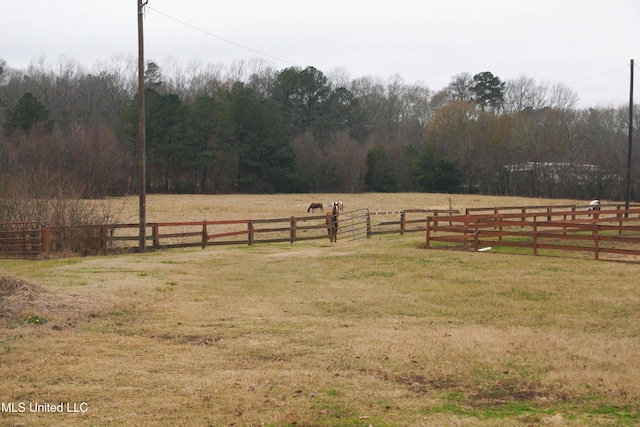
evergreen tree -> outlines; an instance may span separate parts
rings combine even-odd
[[[153,89],[145,89],[146,120],[147,162],[148,184],[150,188],[166,192],[184,190],[184,184],[183,173],[186,169],[188,160],[193,158],[194,154],[190,143],[187,123],[188,109],[181,101],[178,96],[173,94],[161,95]]]
[[[193,151],[194,155],[190,162],[193,185],[198,188],[200,192],[210,192],[229,191],[230,175],[230,166],[226,160],[230,149],[235,128],[227,105],[217,101],[213,97],[203,96],[197,99],[190,107],[189,121],[190,131],[193,137]]]
[[[229,94],[230,110],[232,118],[235,124],[235,148],[237,155],[237,189],[242,192],[271,193],[294,192],[300,191],[295,172],[295,159],[291,145],[290,126],[286,115],[278,105],[270,101],[257,98],[253,90],[241,83],[235,83]]]
[[[42,125],[49,130],[53,127],[53,123],[48,121],[49,113],[45,107],[38,101],[32,93],[26,92],[19,100],[15,108],[8,110],[6,114],[6,120],[3,125],[6,135],[11,135],[15,130],[20,130],[28,134],[34,133],[38,125]]]
[[[365,190],[376,192],[394,192],[398,191],[398,179],[397,174],[393,168],[391,160],[385,147],[379,144],[369,151],[366,161],[367,171],[364,179],[365,183]]]
[[[474,93],[474,99],[476,103],[478,103],[483,111],[488,108],[497,111],[501,109],[504,103],[505,83],[495,76],[490,72],[483,72],[473,76],[474,83],[470,90]]]
[[[411,159],[407,159],[413,166],[414,177],[419,191],[430,192],[455,193],[460,190],[463,178],[456,164],[438,156],[434,146],[431,144],[426,144],[419,150],[413,149],[405,151],[405,157],[411,156]]]
[[[313,67],[309,67],[302,69],[295,67],[291,67],[284,70],[277,76],[273,93],[273,100],[282,104],[289,113],[293,125],[302,130],[308,129],[312,127],[323,104],[327,99],[330,93],[330,89],[328,85],[326,76],[320,71]]]

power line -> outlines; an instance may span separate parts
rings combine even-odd
[[[255,49],[247,47],[224,38],[205,30],[188,23],[176,18],[162,12],[157,9],[147,6],[148,9],[152,10],[161,15],[165,17],[181,24],[188,27],[201,32],[210,36],[246,50],[251,51],[260,55],[268,57],[278,61],[290,64],[295,66],[299,66],[299,64],[279,58],[275,56],[265,53]]]
[[[571,85],[577,84],[596,79],[616,72],[626,68],[630,66],[629,65],[625,65],[625,66],[606,72],[601,74],[584,79],[572,82],[567,84],[568,86]]]

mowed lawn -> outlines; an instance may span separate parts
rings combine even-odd
[[[203,426],[565,426],[636,425],[640,423],[640,264],[608,262],[563,256],[543,257],[486,252],[424,249],[424,233],[382,235],[352,242],[320,240],[304,242],[213,247],[97,257],[53,259],[41,261],[0,261],[0,426],[74,425]],[[374,211],[422,208],[450,208],[579,203],[586,201],[544,200],[419,194],[367,194],[359,195],[148,196],[147,221],[182,221],[303,216],[309,203],[343,200],[346,211],[366,207]],[[123,222],[136,221],[137,198],[110,200]]]

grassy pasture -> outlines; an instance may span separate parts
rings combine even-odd
[[[327,241],[179,250],[128,255],[31,261],[0,261],[0,424],[4,426],[68,425],[289,426],[563,426],[636,425],[640,423],[640,300],[637,264],[603,262],[562,256],[546,257],[423,249],[425,235],[416,233],[332,244]],[[147,221],[187,221],[283,217],[305,214],[309,203],[343,200],[346,210],[366,207],[373,211],[430,208],[536,205],[550,203],[542,200],[427,194],[365,194],[359,195],[147,196]],[[109,201],[120,211],[120,222],[137,222],[138,199],[134,197]],[[31,405],[64,404],[64,413],[32,411]],[[554,204],[576,203],[555,199]]]

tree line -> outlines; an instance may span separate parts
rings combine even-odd
[[[564,85],[539,83],[525,75],[505,81],[487,71],[454,75],[447,86],[435,91],[422,84],[406,84],[399,74],[386,79],[367,77],[352,79],[340,69],[327,74],[313,67],[291,67],[279,70],[261,60],[214,66],[195,60],[185,64],[168,61],[164,65],[148,61],[145,72],[147,192],[200,193],[389,192],[459,192],[540,197],[597,198],[620,200],[624,199],[628,140],[628,106],[598,106],[578,110],[576,94]],[[68,58],[51,64],[43,58],[32,63],[26,70],[13,69],[0,59],[0,189],[25,188],[25,182],[71,181],[87,198],[137,193],[138,136],[137,65],[134,59],[117,57],[88,69]],[[638,171],[634,169],[632,182],[638,182]],[[633,164],[640,156],[635,149]]]

